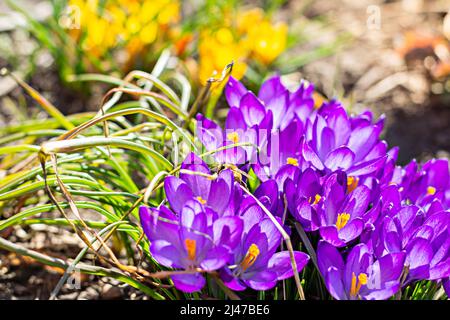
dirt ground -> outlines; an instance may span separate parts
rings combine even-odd
[[[448,2],[411,0],[399,1],[331,1],[319,0],[309,2],[305,9],[303,1],[289,1],[283,8],[282,13],[294,28],[306,28],[314,40],[295,49],[303,52],[320,43],[325,43],[343,34],[351,35],[352,40],[333,56],[310,63],[296,72],[295,76],[305,78],[316,85],[317,89],[327,97],[339,97],[354,113],[369,108],[377,115],[386,114],[387,119],[384,137],[391,146],[400,146],[399,163],[404,164],[412,158],[423,160],[433,156],[450,156],[450,77],[436,78],[431,74],[430,64],[439,60],[432,48],[426,46],[412,49],[405,55],[405,35],[409,33],[419,35],[423,38],[432,37],[442,37],[443,19],[449,9]],[[0,299],[47,299],[62,275],[61,270],[46,267],[0,250]],[[100,95],[94,94],[92,98],[82,97],[77,93],[60,86],[50,58],[41,51],[40,65],[29,83],[62,109],[65,114],[96,109]],[[81,248],[81,244],[68,233],[50,228],[30,228],[26,230],[19,228],[10,229],[1,236],[56,257],[75,257]],[[74,290],[64,287],[58,295],[58,299],[142,299],[147,297],[134,290],[105,278],[87,277],[82,280],[82,290]],[[9,100],[28,102],[21,91],[0,78],[0,125],[17,120],[8,107]],[[31,46],[36,45],[19,30],[0,30],[0,37],[8,37],[17,45],[26,41]],[[19,58],[26,63],[28,49],[21,48]],[[5,58],[0,56],[0,67],[10,65]],[[22,71],[26,73],[29,66],[25,66]],[[0,2],[0,11],[5,9]],[[26,110],[31,113],[38,111]]]

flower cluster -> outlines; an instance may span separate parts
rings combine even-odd
[[[192,78],[203,84],[215,73],[220,73],[230,62],[234,61],[233,72],[238,79],[245,74],[250,61],[255,61],[258,66],[256,72],[264,70],[268,66],[287,48],[288,28],[284,22],[273,23],[268,15],[260,8],[245,9],[241,7],[235,8],[226,3],[211,7],[207,5],[195,9],[199,12],[182,15],[182,2],[166,0],[112,0],[108,1],[90,0],[68,0],[66,9],[61,15],[59,22],[69,36],[67,40],[73,40],[74,48],[69,47],[67,57],[70,63],[80,63],[90,69],[129,71],[139,65],[145,65],[150,62],[164,49],[171,47],[176,55],[186,63],[186,68],[190,71]],[[71,52],[75,48],[85,54],[79,57],[79,52]],[[198,62],[191,58],[193,54],[198,57]]]
[[[154,43],[158,37],[167,37],[169,33],[169,26],[180,21],[180,5],[179,1],[125,0],[113,0],[104,4],[97,0],[70,0],[68,7],[73,20],[70,29],[70,34],[75,41],[81,41],[84,51],[97,58],[101,58],[114,48],[124,46],[128,60],[135,58],[147,46]]]
[[[264,16],[264,12],[260,8],[256,8],[249,10],[239,11],[235,20],[225,19],[222,25],[210,30],[205,30],[200,34],[199,49],[200,64],[199,67],[199,79],[202,84],[215,72],[220,73],[223,69],[230,61],[234,60],[233,73],[238,79],[244,75],[247,68],[247,61],[250,57],[264,65],[268,65],[272,62],[286,49],[287,35],[287,25],[283,23],[272,24],[270,20]]]
[[[403,167],[396,165],[398,148],[388,149],[387,143],[380,138],[385,118],[374,119],[371,111],[349,116],[339,101],[315,102],[312,85],[303,81],[296,90],[287,90],[278,75],[264,82],[257,96],[235,79],[231,77],[224,91],[230,108],[223,129],[213,121],[201,115],[197,116],[197,135],[207,150],[215,153],[214,160],[228,168],[212,174],[207,165],[192,153],[182,165],[180,177],[168,177],[165,182],[165,191],[170,208],[163,206],[156,208],[141,207],[141,220],[146,234],[151,243],[151,253],[160,264],[187,272],[172,276],[175,287],[188,292],[200,289],[206,283],[201,273],[215,271],[229,288],[237,291],[249,287],[259,291],[274,287],[277,281],[294,275],[288,251],[279,251],[282,235],[260,206],[266,207],[287,231],[294,225],[305,231],[315,252],[312,268],[317,267],[330,294],[336,299],[387,299],[400,292],[402,288],[416,281],[431,280],[441,283],[449,291],[450,263],[450,177],[448,159],[432,159],[420,166],[414,161]],[[231,169],[254,173],[260,184],[251,195],[245,194]],[[299,271],[308,263],[309,256],[301,252],[294,252]],[[241,177],[244,184],[253,176],[247,174]]]
[[[244,194],[234,178],[233,172],[228,168],[213,176],[207,165],[194,154],[190,154],[182,164],[180,178],[172,176],[165,179],[165,190],[170,209],[164,205],[157,208],[140,207],[140,217],[144,231],[151,243],[150,251],[152,255],[161,265],[172,268],[186,270],[186,273],[172,275],[172,280],[177,288],[186,292],[199,291],[205,284],[205,279],[201,273],[216,271],[227,286],[234,290],[244,290],[247,286],[257,290],[265,290],[274,287],[278,281],[292,276],[293,272],[288,251],[278,251],[281,241],[281,234],[273,223],[264,213],[253,197]],[[305,253],[295,252],[296,267],[300,270],[307,264],[309,258]]]

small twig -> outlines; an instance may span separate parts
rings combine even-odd
[[[194,117],[198,110],[200,110],[202,105],[209,95],[211,88],[214,83],[220,83],[224,81],[231,73],[234,65],[234,61],[231,61],[222,71],[220,78],[211,77],[208,79],[206,85],[202,89],[200,93],[195,100],[193,105],[190,110],[185,123],[183,127],[185,129],[188,127],[190,120]]]

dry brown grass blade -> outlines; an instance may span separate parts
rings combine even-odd
[[[48,195],[59,211],[69,223],[75,232],[80,238],[96,255],[100,260],[110,265],[114,265],[124,272],[134,273],[128,266],[123,265],[117,258],[109,247],[101,237],[91,228],[87,225],[81,216],[75,204],[71,195],[60,178],[58,172],[56,156],[55,154],[45,155],[41,150],[39,156],[43,170],[44,183]],[[104,248],[111,260],[104,257],[94,248],[92,244],[83,232],[69,218],[65,212],[65,211],[59,204],[50,187],[47,182],[47,171],[45,167],[45,163],[49,156],[50,157],[58,185],[59,186],[64,197],[69,204],[71,211],[80,221],[83,227],[93,236],[99,241],[100,245]]]
[[[201,107],[207,100],[209,96],[211,89],[214,89],[214,85],[219,85],[225,81],[231,74],[234,65],[234,61],[230,62],[222,71],[220,78],[211,77],[207,80],[206,84],[202,89],[200,93],[195,100],[190,110],[188,115],[188,119],[193,118],[197,111],[201,110]],[[189,121],[186,121],[183,127],[185,130],[189,124]]]

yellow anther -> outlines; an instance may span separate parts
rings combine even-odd
[[[308,200],[311,205],[315,205],[321,200],[321,196],[318,194],[317,193],[314,197],[314,201],[312,197],[311,196]]]
[[[368,279],[367,274],[363,273],[362,273],[358,275],[358,282],[360,286],[359,287],[362,285],[366,285],[368,281]]]
[[[348,176],[347,179],[347,187],[348,193],[352,192],[357,187],[359,182],[359,178],[358,177]]]
[[[237,143],[239,142],[239,134],[235,131],[227,134],[227,138],[230,142],[231,141],[236,144]]]
[[[352,297],[356,297],[358,294],[362,286],[367,284],[368,280],[367,274],[363,273],[360,273],[357,278],[355,274],[356,273],[352,273],[352,278],[351,282],[350,295]]]
[[[246,254],[246,255],[240,264],[242,271],[244,271],[246,270],[254,264],[256,260],[260,253],[260,251],[256,244],[252,244],[249,248]]]
[[[430,195],[434,195],[436,192],[436,188],[432,186],[429,186],[427,189],[427,194]]]
[[[205,200],[200,196],[196,197],[196,199],[202,204],[206,204],[206,200]]]
[[[298,160],[294,158],[290,157],[288,157],[287,160],[287,164],[292,164],[290,165],[298,166],[299,164],[298,165]]]
[[[345,226],[350,219],[350,214],[346,213],[340,213],[339,215],[338,213],[336,224],[337,229],[340,230]]]
[[[196,241],[192,239],[185,239],[185,244],[188,255],[188,259],[192,261],[195,260],[196,256]]]
[[[313,92],[314,106],[315,109],[319,109],[322,105],[323,103],[327,101],[325,97],[319,93],[317,92]]]

